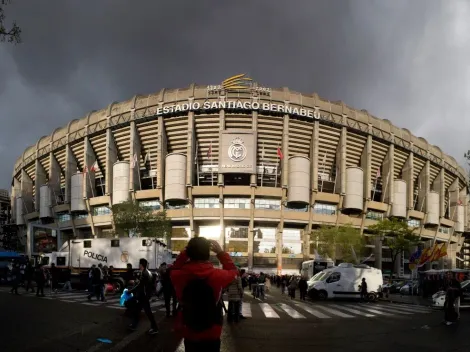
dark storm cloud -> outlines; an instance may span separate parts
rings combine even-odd
[[[7,15],[22,24],[24,44],[16,46],[0,44],[0,155],[3,167],[0,171],[0,187],[8,187],[14,162],[27,146],[74,118],[81,117],[91,110],[103,108],[112,102],[129,98],[136,94],[156,92],[164,87],[184,87],[191,83],[214,84],[235,73],[246,72],[263,85],[276,87],[285,86],[304,92],[316,92],[327,99],[342,100],[356,108],[364,109],[401,127],[406,127],[457,158],[469,147],[466,142],[469,83],[469,29],[467,23],[469,5],[464,1],[312,1],[169,1],[35,1],[17,0],[8,7]]]

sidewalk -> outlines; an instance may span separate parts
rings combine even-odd
[[[418,296],[414,295],[414,296],[407,295],[393,294],[389,294],[388,298],[384,297],[379,300],[383,301],[396,303],[409,304],[427,306],[432,306],[432,299],[430,298],[423,298],[422,296]]]

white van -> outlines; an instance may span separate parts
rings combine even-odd
[[[363,277],[366,279],[368,295],[368,299],[372,301],[377,299],[382,290],[383,282],[382,271],[363,264],[359,265],[355,265],[350,263],[341,263],[339,266],[327,269],[320,272],[311,278],[308,282],[308,293],[311,298],[324,300],[325,299],[342,297],[345,298],[360,298],[359,284],[360,285]]]
[[[330,259],[317,259],[313,260],[305,261],[302,264],[301,275],[307,279],[308,280],[310,280],[314,275],[323,270],[334,267],[334,262]]]

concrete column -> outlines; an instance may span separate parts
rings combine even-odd
[[[254,259],[254,232],[255,224],[254,226],[255,198],[255,193],[257,186],[257,174],[252,174],[250,182],[251,186],[250,203],[250,217],[248,237],[248,269],[252,271]],[[253,110],[252,115],[252,130],[256,133],[258,129],[258,112]],[[258,155],[258,153],[255,154]]]
[[[32,180],[25,170],[23,169],[21,173],[22,173],[21,178],[21,187],[20,196],[22,197],[24,209],[24,214],[27,214],[36,211],[33,207],[33,182]],[[38,193],[38,188],[36,188],[36,193]],[[39,207],[39,202],[38,205]]]
[[[389,204],[393,204],[394,190],[394,146],[395,145],[391,144],[387,154],[382,165],[382,198],[381,197],[382,202]]]
[[[431,187],[433,191],[438,192],[439,194],[440,199],[439,204],[440,209],[439,210],[440,217],[444,217],[446,209],[445,206],[445,181],[444,172],[445,172],[443,168],[442,167],[440,171],[433,182]]]
[[[319,159],[323,160],[324,155],[319,155],[319,129],[320,129],[318,119],[313,124],[313,130],[312,135],[310,152],[311,168],[312,188],[312,192],[318,192],[318,183],[319,163]]]
[[[223,192],[224,188],[224,175],[218,172],[219,197],[220,207],[220,234],[221,242],[225,248],[225,232],[224,211],[223,202],[224,196]],[[225,130],[225,110],[221,109],[219,113],[219,131]],[[218,162],[220,159],[220,155],[221,151],[220,144],[221,140],[220,139],[220,135],[219,133],[217,145],[219,146]]]
[[[84,174],[85,179],[84,182],[85,185],[84,190],[84,198],[90,198],[95,197],[95,173],[88,171],[93,165],[96,161],[96,157],[93,149],[88,137],[85,137],[84,142],[84,172],[86,169],[86,174]]]
[[[196,156],[195,154],[196,150],[195,148],[196,144],[196,140],[194,124],[194,112],[190,111],[188,114],[188,128],[187,155],[186,180],[187,189],[187,193],[189,201],[189,206],[190,218],[189,216],[190,224],[190,229],[192,234],[194,231],[194,206],[192,193],[192,189],[193,183],[195,176],[195,170],[196,166],[194,161]],[[192,102],[192,99],[189,100]]]
[[[364,171],[364,194],[366,200],[371,200],[371,182],[372,164],[371,160],[372,152],[372,136],[368,135],[361,158],[361,166]]]
[[[408,210],[413,210],[414,206],[414,175],[413,177],[414,169],[413,155],[414,154],[410,153],[408,158],[403,167],[402,172],[402,178],[406,181],[407,185],[407,206]]]
[[[50,189],[52,193],[52,205],[58,205],[59,196],[61,195],[61,177],[62,173],[61,168],[57,160],[52,152],[50,153],[49,176],[49,181]]]
[[[106,132],[106,159],[105,163],[106,167],[105,176],[105,189],[106,195],[112,194],[113,184],[113,166],[118,160],[118,152],[115,141],[114,136],[111,129],[109,127]]]
[[[466,232],[468,221],[468,197],[467,193],[468,193],[467,187],[463,187],[460,191],[460,198],[459,196],[462,206],[463,204],[464,210],[464,226]]]
[[[347,129],[343,126],[336,154],[336,193],[344,194],[346,187],[346,162],[347,154],[346,156],[347,138]]]
[[[158,121],[158,133],[157,138],[158,142],[157,147],[157,188],[161,190],[164,186],[164,182],[165,158],[167,154],[167,140],[164,122],[163,117],[160,117]],[[162,199],[165,192],[162,192]]]
[[[258,162],[257,158],[259,145],[256,145],[257,150],[256,151],[255,163],[256,163],[255,173],[250,175],[250,184],[253,188],[257,186],[257,178]],[[252,129],[255,134],[257,134],[258,120],[258,112],[256,111],[252,111]]]
[[[71,178],[78,170],[77,162],[75,158],[69,145],[67,145],[66,148],[66,158],[65,179],[65,201],[69,203],[70,203],[71,199]]]
[[[129,163],[130,161],[129,176],[129,190],[132,191],[141,190],[140,183],[140,165],[141,147],[141,143],[136,126],[134,121],[130,121],[130,158]],[[136,162],[133,160],[136,159]]]
[[[21,191],[21,185],[20,180],[19,182],[15,176],[13,180],[12,190],[10,198],[11,214],[11,221],[12,223],[16,223],[16,214],[17,204],[16,200],[19,195],[20,197]]]
[[[430,162],[426,161],[423,168],[420,173],[418,177],[418,185],[420,185],[418,193],[418,211],[423,211],[427,212],[426,202],[426,198],[429,191],[430,183]]]
[[[382,269],[382,242],[379,236],[375,236],[374,241],[375,246],[374,250],[375,264],[374,264],[376,268],[381,269]]]
[[[284,114],[283,125],[282,152],[284,157],[282,161],[282,187],[285,188],[288,186],[288,170],[289,148],[289,115],[286,114],[285,116]]]
[[[35,211],[39,211],[40,205],[40,190],[41,186],[47,183],[48,176],[44,168],[40,162],[36,159],[35,164],[35,195],[34,199],[35,207]]]

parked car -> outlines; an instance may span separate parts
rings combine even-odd
[[[409,282],[404,285],[400,288],[400,294],[403,295],[410,295],[410,285],[412,288],[412,293],[413,295],[417,295],[418,293],[419,283],[414,281],[415,282]]]

